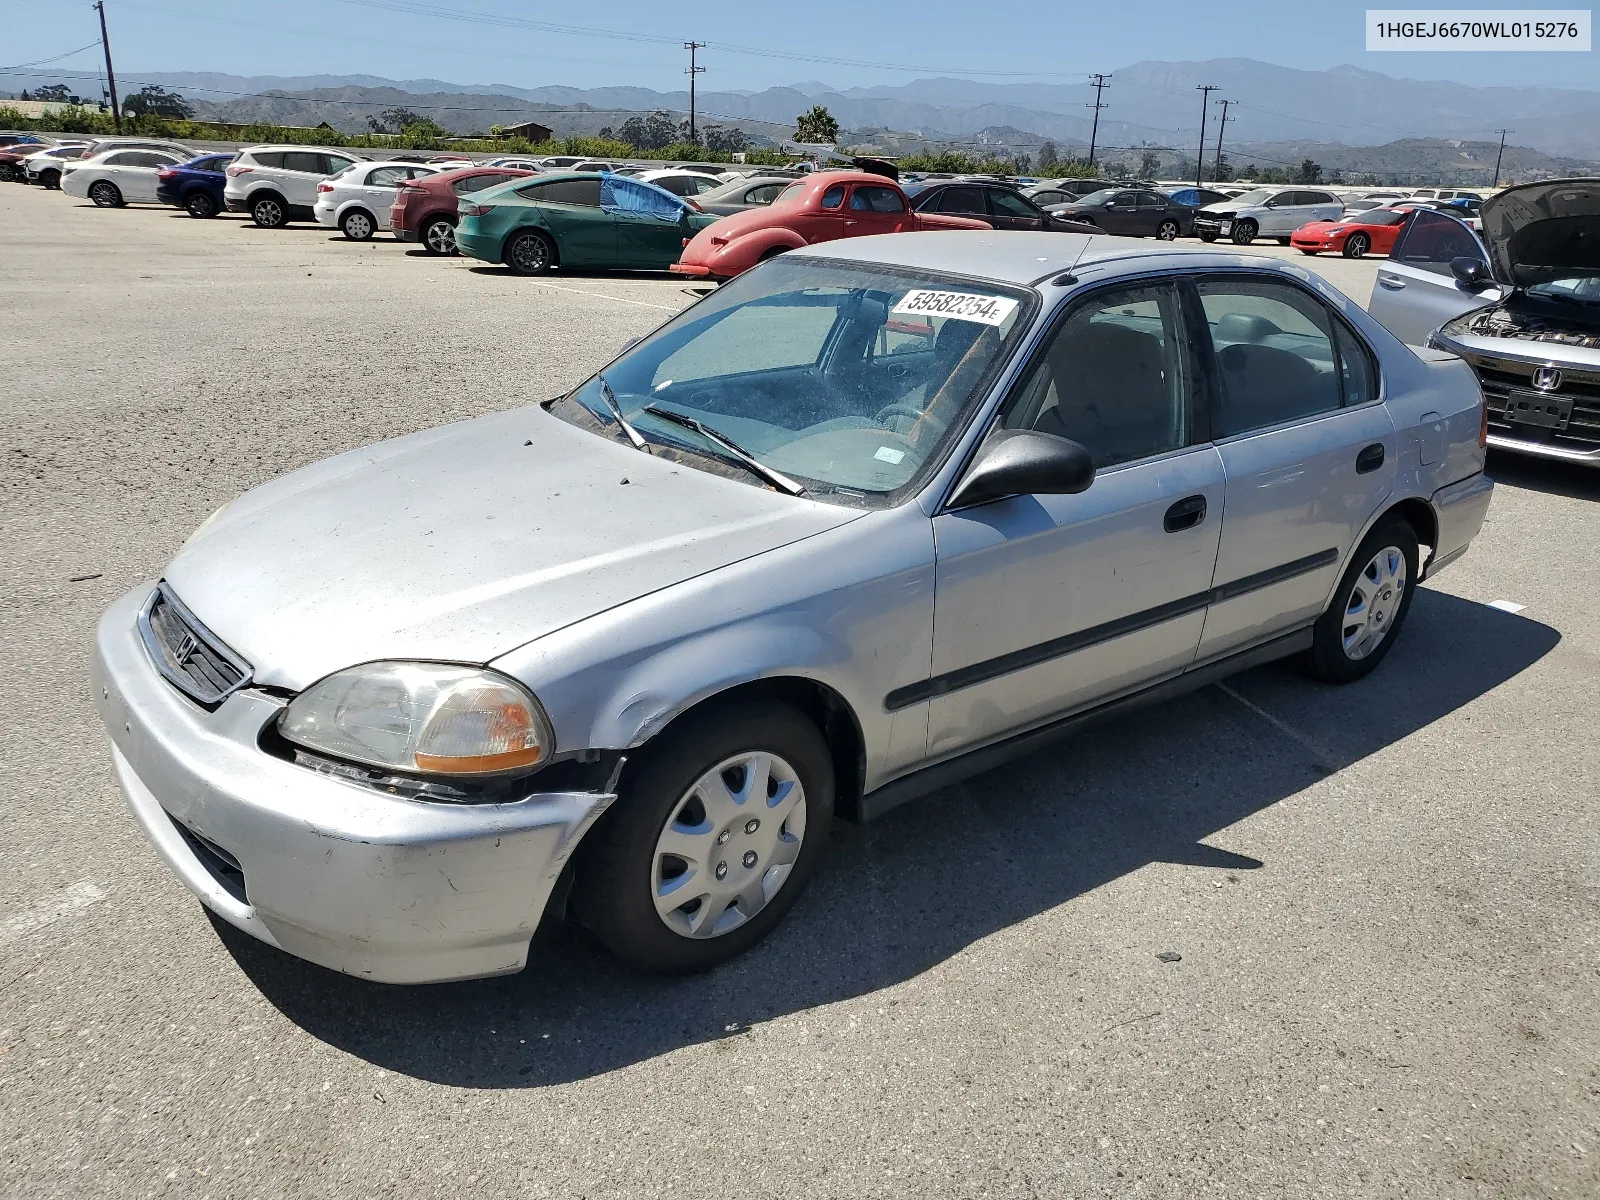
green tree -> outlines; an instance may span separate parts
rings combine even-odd
[[[1223,153],[1215,164],[1210,177],[1212,182],[1227,182],[1234,178],[1234,173],[1232,165],[1227,155]]]
[[[1141,178],[1156,178],[1160,167],[1160,156],[1154,151],[1146,148],[1141,154],[1139,171]]]
[[[797,116],[795,140],[802,143],[813,144],[837,144],[841,131],[839,124],[825,106],[817,105],[807,112]]]
[[[1308,158],[1301,162],[1293,182],[1304,184],[1316,184],[1321,182],[1322,167],[1314,161]]]
[[[152,116],[170,119],[187,120],[194,116],[194,108],[183,96],[168,91],[159,85],[151,84],[143,86],[140,91],[127,97],[123,103],[123,114],[136,117]]]
[[[64,103],[69,100],[70,92],[67,86],[62,84],[54,84],[41,87],[33,92],[33,99],[37,101],[56,103]]]
[[[706,147],[709,151],[734,153],[746,150],[748,146],[748,136],[745,131],[736,127],[726,127],[712,124],[704,129],[703,136]]]
[[[1042,174],[1046,174],[1055,168],[1058,162],[1058,150],[1055,143],[1047,140],[1040,149],[1037,162],[1038,171]]]
[[[421,115],[407,108],[401,107],[393,107],[384,110],[375,117],[369,117],[367,122],[371,133],[400,133],[407,127],[425,119]]]

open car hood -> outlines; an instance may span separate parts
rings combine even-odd
[[[1559,279],[1600,276],[1600,179],[1576,179],[1526,184],[1506,189],[1484,202],[1481,212],[1482,234],[1494,276],[1501,282],[1521,289]]]

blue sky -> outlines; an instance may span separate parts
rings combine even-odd
[[[1366,4],[1272,0],[1125,0],[1121,3],[974,3],[836,0],[775,3],[770,0],[614,0],[602,5],[540,5],[508,0],[105,0],[119,75],[136,78],[141,71],[211,70],[250,75],[361,74],[526,86],[632,84],[666,90],[683,85],[687,38],[715,44],[701,53],[703,87],[752,90],[810,79],[843,86],[906,82],[923,75],[948,74],[988,80],[1072,81],[1139,61],[1246,57],[1313,70],[1348,63],[1396,76],[1487,84],[1539,84],[1600,89],[1600,68],[1593,53],[1367,54],[1362,31]],[[0,0],[0,68],[68,52],[97,38],[96,16],[86,0]],[[98,46],[59,60],[60,69],[93,70],[98,61]],[[19,91],[29,80],[13,75],[0,77],[0,90]],[[566,30],[530,28],[504,21],[558,24]],[[452,19],[448,13],[485,15],[488,21]]]

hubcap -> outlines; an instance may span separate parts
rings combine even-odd
[[[1169,222],[1162,224],[1158,230],[1158,238],[1161,240],[1174,240],[1178,235],[1179,230],[1176,224]]]
[[[758,914],[780,890],[791,873],[805,835],[806,808],[803,788],[792,766],[774,754],[758,750],[731,757],[704,774],[678,802],[657,843],[652,864],[652,892],[656,910],[665,924],[679,935],[701,939],[719,936],[743,925]]]
[[[447,222],[436,222],[428,228],[426,236],[426,243],[429,248],[440,254],[450,254],[456,251],[455,230],[453,226]]]
[[[1367,657],[1379,646],[1387,635],[1404,598],[1407,581],[1406,558],[1399,548],[1390,546],[1382,549],[1371,559],[1358,576],[1347,602],[1341,633],[1343,649],[1349,659],[1358,661]]]
[[[542,269],[547,259],[547,250],[542,238],[535,236],[527,236],[518,241],[514,254],[518,267],[529,272]]]
[[[347,231],[353,239],[364,239],[370,235],[372,231],[371,223],[364,214],[352,214],[346,221]]]
[[[255,216],[258,223],[265,225],[275,225],[280,222],[281,212],[276,202],[266,201],[258,205],[255,210]]]

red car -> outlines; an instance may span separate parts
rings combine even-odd
[[[679,262],[669,267],[674,273],[703,278],[728,279],[764,260],[796,247],[843,238],[893,232],[992,228],[987,221],[913,211],[902,189],[886,176],[860,171],[825,171],[790,184],[769,206],[744,211],[718,220],[688,240]]]
[[[420,241],[428,253],[452,255],[458,253],[455,237],[459,197],[481,191],[513,179],[533,175],[532,171],[502,167],[474,167],[441,173],[400,183],[390,212],[391,228],[396,239],[413,242]]]
[[[1294,231],[1290,244],[1308,256],[1326,252],[1339,253],[1348,258],[1359,258],[1370,252],[1388,255],[1411,209],[1405,208],[1376,208],[1348,215],[1336,221],[1311,222]]]

